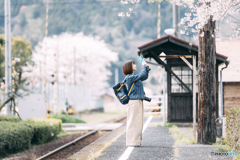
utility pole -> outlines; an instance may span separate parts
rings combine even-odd
[[[161,75],[163,76],[159,76],[158,82],[159,80],[159,97],[161,94],[161,90],[163,91],[163,95],[164,103],[162,104],[163,108],[163,124],[165,124],[166,118],[166,110],[165,95],[165,69],[163,65],[161,70],[161,68],[162,67],[158,66],[159,70],[159,75],[163,74]],[[159,1],[158,6],[158,21],[157,25],[158,29],[157,28],[158,35],[157,37],[158,39],[161,38],[161,6]],[[160,85],[161,81],[161,77],[162,79],[162,90]],[[165,59],[163,60],[162,58],[163,62]],[[161,72],[162,69],[162,74]]]
[[[180,37],[179,34],[179,28],[178,23],[180,18],[179,15],[179,6],[173,3],[173,28],[175,32],[174,31],[174,36],[179,38]]]
[[[158,19],[157,28],[158,26],[157,32],[158,34],[157,38],[159,39],[161,36],[160,32],[161,30],[161,25],[160,27],[161,23],[161,18],[160,20],[161,16],[161,11],[160,13],[161,6],[159,1],[158,6]]]
[[[47,62],[47,43],[45,43],[45,47],[44,62],[44,90],[45,100],[45,104],[47,105],[48,100],[47,99],[46,84],[47,86],[46,81],[47,83],[46,76],[47,72],[46,68]],[[46,23],[45,38],[46,38],[48,34],[48,9],[49,11],[48,5],[49,1],[47,1],[46,12]],[[46,107],[46,111],[48,108],[48,106],[46,106]]]
[[[57,56],[56,54],[57,60],[57,75],[56,77],[57,81],[56,79],[57,87],[57,99],[56,97],[57,103],[57,110],[60,111],[61,111],[59,103],[60,96],[59,91],[59,84],[60,86],[59,79],[59,45],[57,45],[57,51],[56,52]]]
[[[74,52],[73,50],[74,57],[73,62],[74,60],[74,82],[73,80],[75,86],[76,84],[76,47],[74,45]]]
[[[216,89],[216,49],[215,34],[214,30],[216,25],[211,16],[206,25],[200,30],[199,37],[198,60],[198,72],[199,76],[198,81],[199,82],[198,95],[198,143],[204,144],[208,144],[209,142],[216,143],[216,121],[215,123],[216,117]],[[204,33],[204,36],[201,38],[200,34]]]
[[[8,98],[8,94],[11,90],[10,85],[11,87],[11,15],[10,0],[5,0],[5,87],[5,93]],[[5,104],[7,105],[6,109],[7,108],[6,114],[8,115],[12,115],[11,110],[11,102],[7,103],[9,104]]]
[[[67,62],[66,66],[65,79],[66,77],[65,86],[65,93],[66,103],[65,101],[66,106],[66,110],[67,110],[69,105],[68,98],[68,74],[69,76],[68,72],[69,68],[69,64]]]
[[[56,46],[55,48],[54,59],[55,63],[54,70],[54,114],[57,114],[57,55]]]

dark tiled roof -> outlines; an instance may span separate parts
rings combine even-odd
[[[186,44],[189,44],[189,42],[183,40],[176,37],[169,35],[165,35],[167,36],[164,36],[158,39],[152,41],[143,45],[138,47],[139,50],[140,48],[140,50],[145,47],[149,45],[157,42],[167,38],[171,38],[177,40]],[[226,59],[228,58],[228,57],[218,53],[215,54]],[[191,45],[198,48],[198,45],[193,44]]]

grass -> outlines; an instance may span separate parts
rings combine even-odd
[[[127,112],[126,106],[122,106],[122,108],[112,112],[98,112],[88,113],[84,113],[77,115],[83,120],[87,122],[85,123],[103,123],[107,121],[121,117],[126,115],[126,110]]]
[[[179,128],[175,125],[173,125],[169,123],[164,123],[164,125],[163,126],[159,124],[158,123],[157,127],[169,127],[169,132],[171,133],[171,137],[175,140],[175,145],[180,144],[195,144],[196,142],[193,137],[194,136],[185,135],[187,134],[179,130]],[[175,148],[174,151],[174,156],[177,157],[179,156],[179,152],[178,148]]]
[[[232,151],[232,148],[230,146],[226,145],[223,145],[218,147],[218,151],[223,152],[228,152]]]
[[[218,151],[223,152],[235,152],[231,150],[233,149],[229,146],[227,145],[226,145],[220,145],[222,146],[218,146]],[[240,158],[240,154],[239,152],[237,156],[232,156],[234,160],[239,160]]]
[[[87,123],[85,121],[75,116],[64,114],[58,114],[54,115],[51,115],[51,118],[60,119],[62,120],[62,123]]]
[[[178,148],[174,148],[174,156],[179,157],[179,149]]]
[[[59,137],[70,134],[66,131],[62,130],[61,130],[59,134],[58,135]]]
[[[158,123],[157,127],[170,127],[169,130],[170,134],[171,132],[171,136],[175,141],[175,145],[178,144],[183,144],[187,145],[189,144],[193,144],[197,143],[197,142],[192,135],[190,136],[183,132],[179,130],[179,129],[176,125],[168,124],[170,123],[165,123],[163,126],[159,124]],[[217,137],[216,142],[217,143],[210,143],[208,144],[215,145],[219,145],[221,146],[217,146],[219,152],[234,152],[231,147],[227,145],[223,145],[221,139]],[[238,156],[233,156],[233,159],[236,160],[240,160],[240,153],[238,153]],[[174,150],[175,157],[176,156],[178,156],[178,150]]]
[[[175,125],[173,125],[167,122],[167,123],[164,124],[164,127],[170,127],[177,128],[177,126]]]
[[[233,159],[238,160],[240,159],[240,154],[239,152],[237,156],[233,156]]]
[[[174,125],[170,124],[171,123],[166,122],[163,126],[159,124],[158,123],[157,127],[171,127],[176,128],[178,126]]]
[[[195,141],[193,135],[190,136],[183,132],[179,130],[179,129],[176,125],[168,124],[170,123],[165,123],[163,126],[159,124],[158,123],[157,127],[170,127],[169,130],[170,134],[171,132],[171,136],[175,141],[175,145],[179,144],[188,145],[194,144],[198,142],[197,141],[196,139]],[[217,146],[219,152],[233,152],[231,147],[227,145],[222,145],[222,143],[221,139],[217,137],[216,142],[217,143],[211,143],[211,145],[220,145],[222,146]],[[240,153],[238,153],[238,156],[233,156],[233,159],[236,160],[240,160]],[[174,150],[175,157],[179,155],[178,150]]]
[[[216,141],[217,142],[212,144],[214,145],[222,145],[221,139],[217,137]]]
[[[169,132],[171,133],[171,137],[175,140],[175,144],[193,144],[197,143],[197,142],[192,135],[190,136],[186,134],[186,133],[179,130],[179,128],[175,125],[173,125],[169,123],[166,123],[162,126],[163,125],[157,125],[157,127],[165,127],[169,127]]]
[[[196,139],[195,141],[193,135],[189,136],[191,135],[188,135],[185,133],[181,131],[180,131],[178,127],[171,127],[173,128],[169,128],[169,130],[171,134],[172,138],[176,139],[175,140],[175,144],[186,144],[184,145],[189,144],[193,144],[197,143]]]
[[[221,145],[216,147],[218,147],[218,151],[221,152],[234,152],[230,146],[226,144],[224,145],[223,146],[222,142],[220,138],[217,138],[216,141],[217,142],[212,144],[215,145]],[[233,156],[233,159],[235,160],[239,160],[240,158],[240,153],[238,153],[238,156]],[[222,141],[225,143],[227,142]]]

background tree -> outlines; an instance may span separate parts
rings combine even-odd
[[[119,53],[118,57],[120,61],[111,62],[112,67],[108,68],[112,72],[107,81],[111,87],[115,84],[115,69],[118,68],[119,72],[119,81],[123,80],[125,76],[122,72],[122,66],[124,62],[131,59],[135,61],[138,68],[142,68],[137,55],[138,49],[137,47],[157,38],[157,17],[158,7],[154,4],[148,3],[148,1],[142,1],[137,6],[137,10],[129,17],[124,19],[117,16],[118,12],[122,11],[126,6],[122,5],[120,1],[98,1],[94,0],[76,1],[72,2],[67,0],[51,0],[51,4],[49,4],[49,13],[48,34],[49,36],[58,35],[67,32],[75,34],[81,32],[82,32],[86,35],[93,36],[97,36],[101,37],[112,51]],[[30,41],[33,49],[43,39],[45,34],[46,5],[46,1],[32,0],[19,0],[11,3],[12,30],[12,34],[24,37]],[[172,26],[172,13],[172,6],[169,2],[163,1],[161,5],[161,21],[165,21],[161,25],[161,35],[165,35],[164,30]],[[4,30],[4,19],[0,17],[0,27]],[[4,7],[0,9],[0,14],[4,16]],[[181,16],[184,16],[184,7],[181,12]],[[4,6],[4,1],[0,1],[0,5]],[[184,39],[189,37],[182,35]],[[138,74],[141,70],[136,71]]]
[[[31,43],[23,37],[19,36],[13,37],[12,35],[11,40],[11,49],[12,47],[11,54],[12,58],[16,57],[21,59],[20,62],[16,63],[16,67],[20,66],[24,66],[27,63],[32,64],[31,58],[32,52]],[[1,65],[0,72],[0,77],[4,77],[5,75],[5,46],[4,44],[0,44],[0,67]],[[0,40],[4,41],[5,40],[4,35],[0,35]]]
[[[12,51],[11,49],[12,58],[20,58],[20,62],[14,62],[14,69],[13,73],[15,73],[13,78],[14,82],[14,84],[9,85],[9,93],[7,93],[7,95],[6,100],[2,103],[0,107],[0,112],[4,106],[9,102],[11,102],[11,109],[14,114],[19,114],[16,110],[16,98],[21,98],[26,95],[29,91],[28,89],[24,87],[25,81],[26,83],[26,78],[22,78],[22,72],[23,74],[22,67],[28,64],[32,64],[31,58],[32,52],[31,46],[30,42],[25,39],[25,38],[19,36],[13,37],[12,35],[11,40],[12,44],[11,42]],[[0,67],[1,65],[0,72],[0,76],[1,78],[5,76],[5,50],[4,39],[4,35],[0,35]],[[21,90],[21,93],[18,92]]]
[[[104,92],[104,89],[110,85],[106,82],[111,74],[107,67],[111,67],[111,62],[116,62],[118,59],[118,53],[114,52],[109,49],[104,41],[99,38],[101,37],[86,36],[82,33],[73,34],[67,33],[60,34],[62,35],[44,38],[35,48],[32,56],[32,60],[34,63],[34,65],[29,64],[24,70],[32,71],[23,75],[24,77],[28,78],[28,81],[35,81],[36,86],[40,87],[40,80],[43,79],[44,71],[44,57],[46,52],[47,58],[46,56],[47,62],[46,60],[47,81],[53,81],[52,75],[56,72],[54,67],[56,62],[58,65],[58,83],[65,83],[88,86],[92,86],[92,93],[97,96]],[[55,60],[55,56],[57,56],[57,62]]]
[[[188,8],[185,12],[184,16],[179,24],[179,26],[184,25],[184,30],[181,30],[181,34],[184,34],[189,35],[191,31],[192,32],[198,32],[201,37],[205,36],[204,35],[204,33],[200,31],[209,22],[210,16],[212,20],[213,21],[220,21],[224,19],[224,18],[228,16],[232,17],[229,19],[227,19],[227,23],[229,23],[231,28],[233,32],[232,36],[229,38],[233,39],[238,37],[240,33],[240,21],[235,17],[239,16],[240,8],[240,4],[239,0],[165,0],[174,4]],[[135,7],[140,1],[138,0],[122,0],[120,1],[124,4],[132,3],[133,5],[131,9],[130,7],[128,12],[120,12],[118,15],[121,17],[128,16],[129,18],[131,14]],[[220,27],[216,27],[214,31],[218,35],[219,35]],[[164,0],[148,0],[148,2],[161,2]],[[198,40],[198,36],[195,35],[194,38]],[[210,35],[214,37],[214,34]],[[189,28],[191,28],[191,29],[189,32]]]
[[[18,98],[22,98],[27,95],[29,94],[25,92],[19,92],[20,89],[24,89],[24,90],[29,92],[29,90],[25,88],[24,88],[23,84],[24,85],[25,80],[22,79],[22,75],[23,71],[21,66],[18,66],[16,69],[17,76],[15,80],[15,83],[9,87],[9,93],[7,95],[7,99],[1,104],[0,109],[0,113],[2,109],[6,104],[10,102],[11,105],[10,108],[14,115],[15,115],[15,113],[17,114],[20,119],[21,119],[20,115],[19,114],[16,110],[16,99]]]

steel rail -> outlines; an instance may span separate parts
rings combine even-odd
[[[35,160],[41,160],[52,155],[61,150],[71,145],[76,143],[78,141],[92,134],[93,134],[99,130],[102,130],[100,129],[108,124],[105,124],[105,125],[98,128],[83,135],[70,142],[69,142],[64,145],[63,145],[60,147],[40,157]],[[122,120],[127,117],[122,117],[114,121],[117,122]]]
[[[41,157],[40,157],[36,160],[41,160],[51,155],[52,155],[62,149],[67,147],[72,144],[74,144],[78,141],[94,133],[98,131],[98,129],[97,129],[95,130],[94,130],[90,132],[86,133],[88,134],[83,135],[72,141],[54,150],[46,154]]]

